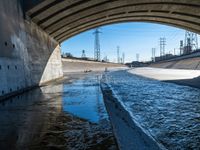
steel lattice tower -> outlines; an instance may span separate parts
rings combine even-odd
[[[189,31],[186,31],[185,34],[185,45],[183,46],[187,47],[191,47],[191,50],[195,50],[198,49],[198,41],[197,34]]]
[[[160,57],[164,56],[165,54],[165,50],[166,42],[166,38],[164,37],[162,38],[160,38]]]
[[[96,28],[94,33],[95,37],[94,48],[94,60],[101,61],[100,48],[100,44],[99,33],[101,33],[99,30],[99,28]]]

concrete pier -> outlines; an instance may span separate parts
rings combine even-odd
[[[62,77],[63,73],[62,70],[62,66],[60,54],[60,47],[58,42],[51,37],[33,22],[24,19],[23,7],[19,0],[15,1],[11,0],[2,0],[0,3],[0,34],[1,32],[0,41],[1,41],[0,48],[0,95],[0,99],[5,97],[13,93],[27,89],[31,87],[36,86],[55,79]]]

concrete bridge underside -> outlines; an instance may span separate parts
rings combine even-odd
[[[98,26],[120,22],[134,21],[135,22],[152,22],[174,26],[190,30],[195,32],[200,33],[200,0],[37,0],[33,2],[29,1],[25,2],[26,16],[39,26],[58,42],[62,42],[67,39],[79,33]]]

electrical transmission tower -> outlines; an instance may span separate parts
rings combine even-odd
[[[82,50],[82,58],[85,58],[86,57],[85,50]]]
[[[100,33],[99,28],[96,28],[94,33],[95,37],[94,48],[94,60],[100,61],[101,60],[100,47],[100,42],[99,35],[101,32]]]
[[[165,50],[166,42],[166,38],[164,37],[162,38],[160,38],[160,57],[164,56],[165,54]]]
[[[120,55],[119,57],[120,48],[121,47],[117,46],[117,63],[120,63]]]
[[[184,48],[185,46],[185,51],[190,52],[198,49],[198,41],[197,34],[189,31],[186,31],[185,34],[185,41]]]

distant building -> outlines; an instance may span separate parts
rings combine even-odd
[[[144,67],[149,65],[151,63],[147,62],[143,62],[135,61],[130,62],[132,63],[128,63],[124,64],[127,65],[129,67]]]
[[[63,52],[62,57],[67,58],[72,58],[74,56],[70,53],[64,53]]]
[[[192,46],[188,45],[189,46],[184,46],[183,51],[183,56],[184,54],[188,54],[192,53]]]
[[[166,60],[176,57],[175,55],[171,54],[166,54],[160,57],[155,57],[155,62],[162,61],[162,60]]]

